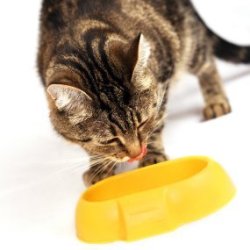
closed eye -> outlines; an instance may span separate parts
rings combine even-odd
[[[115,144],[113,143],[121,144],[121,140],[120,142],[119,138],[115,138],[108,140],[99,142],[100,144],[104,145]]]

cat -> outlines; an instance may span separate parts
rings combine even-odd
[[[183,72],[188,72],[198,77],[205,103],[204,114],[205,119],[212,119],[231,112],[231,108],[215,64],[215,56],[225,60],[237,63],[250,63],[250,47],[239,47],[224,40],[212,32],[199,16],[189,0],[44,0],[42,6],[40,39],[38,61],[39,72],[46,91],[50,112],[50,119],[56,131],[66,139],[78,144],[90,154],[90,168],[84,175],[85,185],[91,185],[103,179],[113,175],[120,162],[133,161],[138,161],[141,167],[167,160],[163,145],[162,138],[169,88],[175,80],[176,76]]]

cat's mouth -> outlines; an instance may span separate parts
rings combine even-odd
[[[114,162],[121,163],[127,162],[131,159],[127,156],[126,156],[122,158],[118,157],[114,155],[113,156],[109,156],[109,159]]]
[[[147,153],[147,147],[148,146],[144,145],[141,147],[141,151],[140,154],[134,157],[132,157],[127,161],[130,163],[137,161],[138,161],[144,158],[144,157]]]
[[[121,162],[127,162],[131,163],[137,161],[142,160],[147,153],[147,147],[146,145],[142,145],[140,153],[134,156],[135,155],[130,156],[118,157],[116,155],[109,157],[114,161],[123,163]]]

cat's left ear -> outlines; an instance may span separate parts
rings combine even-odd
[[[131,75],[131,81],[134,82],[140,82],[142,88],[146,89],[149,88],[149,82],[147,81],[143,81],[143,77],[145,70],[148,66],[149,59],[151,52],[150,44],[149,43],[146,39],[143,34],[139,34],[134,40],[131,45],[128,52],[129,60],[132,74]]]
[[[84,112],[86,116],[91,116],[92,104],[92,98],[83,91],[77,88],[66,85],[58,84],[52,84],[47,88],[47,92],[54,102],[56,106],[59,111],[65,111],[70,113],[74,113],[79,111],[80,108],[83,114]]]

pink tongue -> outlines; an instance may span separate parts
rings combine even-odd
[[[140,155],[136,156],[138,157],[132,158],[129,160],[128,161],[129,163],[142,159],[147,153],[147,149],[146,145],[143,145],[141,151]]]

